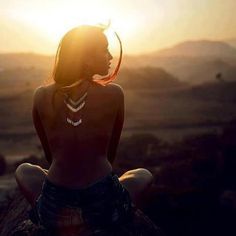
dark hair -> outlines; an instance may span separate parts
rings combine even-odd
[[[52,103],[54,108],[54,99],[57,92],[60,92],[65,95],[69,92],[71,88],[81,83],[82,81],[87,79],[92,80],[97,83],[104,86],[109,83],[115,79],[118,73],[121,64],[122,58],[122,44],[120,39],[117,33],[115,33],[120,45],[120,55],[118,63],[113,73],[101,79],[94,79],[89,68],[86,68],[86,63],[89,57],[93,57],[95,49],[100,46],[100,42],[104,42],[105,37],[104,32],[109,26],[100,25],[98,26],[83,25],[74,28],[67,32],[61,40],[56,53],[54,66],[52,75],[50,81],[54,81],[57,86],[56,90],[54,91]]]
[[[58,47],[55,59],[54,70],[53,68],[52,78],[57,85],[63,86],[67,86],[72,84],[81,79],[88,78],[89,68],[86,68],[86,61],[88,57],[92,57],[94,51],[99,44],[99,40],[104,39],[105,36],[103,32],[105,29],[104,27],[83,25],[78,27],[74,28],[67,32],[61,40]]]

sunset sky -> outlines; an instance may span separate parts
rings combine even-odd
[[[110,19],[112,28],[116,30],[121,36],[124,46],[125,53],[132,54],[146,53],[162,48],[171,46],[179,42],[187,40],[207,39],[218,40],[236,38],[236,0],[115,0],[52,0],[5,0],[0,2],[0,52],[32,52],[46,54],[54,54],[60,38],[68,29],[77,25],[86,23],[91,24],[102,23],[106,24]],[[111,35],[111,47],[117,48],[117,43]]]

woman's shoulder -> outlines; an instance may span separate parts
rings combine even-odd
[[[47,85],[42,85],[36,88],[34,92],[34,95],[37,96],[41,96],[46,93],[48,93],[54,91],[56,87],[55,84],[51,84]]]
[[[53,84],[49,84],[51,85],[44,85],[40,86],[35,89],[33,97],[34,101],[34,102],[36,105],[41,101],[44,99],[45,99],[45,95],[46,95],[53,91],[54,89],[55,91],[55,85]]]
[[[54,84],[50,84],[48,85],[43,85],[36,88],[34,92],[34,102],[36,105],[40,103],[40,101],[46,101],[44,100],[48,97],[52,97],[49,95],[52,95],[57,89],[56,85]],[[121,99],[123,99],[124,95],[124,93],[123,88],[118,84],[114,83],[110,83],[105,86],[100,87],[99,91],[102,87],[104,91],[104,92],[116,97],[120,100]]]
[[[122,87],[118,84],[114,83],[110,83],[106,86],[109,91],[113,93],[117,96],[123,97],[124,96],[124,92]]]

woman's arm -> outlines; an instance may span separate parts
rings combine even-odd
[[[47,136],[46,136],[44,128],[40,118],[40,116],[37,108],[39,100],[41,99],[42,87],[39,87],[35,92],[33,100],[32,116],[34,125],[37,132],[39,138],[41,142],[45,155],[46,158],[49,163],[50,165],[52,161],[52,158],[48,143]]]
[[[119,96],[119,105],[113,128],[111,137],[108,149],[108,159],[111,164],[113,164],[114,161],[116,156],[117,149],[119,142],[124,121],[124,95],[122,90],[120,90],[121,92]]]

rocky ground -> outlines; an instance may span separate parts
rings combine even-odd
[[[61,229],[60,232],[49,232],[43,228],[35,225],[29,220],[28,215],[29,211],[31,208],[17,188],[16,188],[13,195],[11,197],[7,206],[3,208],[3,213],[0,225],[1,235],[8,236],[45,236],[53,235],[68,236],[73,236],[77,235],[86,236],[91,236],[96,234],[91,234],[90,229],[70,229],[72,228],[65,229]],[[119,236],[123,235],[132,236],[132,235],[153,236],[163,235],[163,232],[145,215],[137,208],[135,211],[135,216],[133,221],[129,223],[122,225],[122,227],[112,229],[107,231],[103,236]]]

